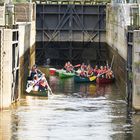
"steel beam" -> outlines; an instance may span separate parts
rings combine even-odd
[[[76,49],[75,43],[78,42],[82,42],[81,51],[78,52],[82,55],[83,55],[85,49],[87,49],[94,46],[94,43],[98,44],[95,49],[97,56],[96,55],[96,60],[101,61],[103,56],[101,56],[102,43],[106,42],[105,41],[105,20],[106,16],[105,11],[106,5],[92,5],[70,4],[37,4],[37,24],[36,22],[37,28],[37,47],[36,49],[37,59],[39,59],[38,63],[40,61],[44,63],[48,56],[47,57],[47,52],[49,48],[54,47],[52,46],[53,42],[61,42],[61,44],[65,45],[67,41],[67,46],[63,46],[68,49],[67,50],[67,59],[71,60],[76,59],[79,54],[74,53],[75,47]],[[64,60],[66,57],[62,56]],[[59,47],[56,48],[59,49]],[[41,42],[43,43],[38,43]],[[60,59],[62,58],[57,58]]]

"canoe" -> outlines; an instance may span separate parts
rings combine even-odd
[[[83,77],[76,75],[74,77],[74,82],[78,83],[91,82],[96,82],[94,81],[96,80],[92,81],[87,77]]]
[[[46,89],[40,91],[39,88],[39,86],[34,86],[33,89],[32,87],[30,92],[27,92],[27,90],[26,91],[26,95],[35,96],[43,96],[47,97],[48,95],[48,90]],[[32,80],[28,80],[27,82],[26,89],[31,88],[29,87],[31,87]]]
[[[31,91],[30,93],[26,93],[26,95],[33,96],[48,97],[48,90],[44,90],[46,91]]]
[[[69,78],[74,76],[76,74],[72,72],[67,72],[64,70],[60,72],[59,73],[59,77],[62,78]]]
[[[106,84],[113,83],[115,79],[115,78],[108,79],[106,78],[99,77],[96,79],[96,83],[101,84]]]

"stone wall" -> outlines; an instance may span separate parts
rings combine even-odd
[[[24,94],[26,86],[27,77],[29,73],[29,69],[31,68],[34,63],[35,65],[35,45],[36,27],[35,16],[36,14],[35,9],[36,9],[34,4],[28,3],[25,4],[21,3],[19,4],[15,4],[15,8],[16,14],[15,13],[16,22],[19,26],[19,38],[20,62],[20,67],[19,74],[20,72],[19,83],[20,83],[19,86],[20,94]]]
[[[20,88],[20,94],[23,94],[25,90],[26,85],[27,77],[29,73],[29,70],[34,63],[35,65],[35,30],[34,26],[35,28],[34,21],[31,25],[31,23],[25,24],[27,23],[23,23],[19,24],[19,39],[20,61],[20,74],[19,74],[20,76],[19,81],[20,85],[19,90]]]
[[[110,4],[109,6],[108,4],[106,11],[107,9],[106,16],[106,40],[108,45],[114,49],[118,51],[119,54],[123,59],[127,60],[127,26],[131,25],[130,24],[130,19],[131,21],[130,14],[130,9],[131,5],[127,4],[116,4],[114,5]]]
[[[0,4],[0,26],[4,26],[5,24],[5,4]]]
[[[132,63],[133,62],[132,66],[133,72],[133,95],[132,93],[133,97],[133,101],[132,104],[133,102],[133,106],[136,110],[140,110],[140,30],[134,30],[133,35],[133,59]]]
[[[36,7],[35,9],[35,4],[29,3],[16,3],[15,6],[15,21],[18,22],[28,22],[35,21],[35,17],[36,17],[35,13],[37,13],[35,11]]]
[[[0,86],[1,84],[0,90],[1,88],[0,99],[1,103],[0,104],[0,109],[5,108],[9,108],[9,107],[11,104],[12,88],[12,30],[10,29],[0,29],[1,31],[1,39],[0,37],[1,41],[1,71],[0,69],[1,77],[1,82]]]
[[[29,69],[35,62],[35,36],[36,32],[35,25],[35,13],[32,12],[35,12],[35,5],[27,3],[26,5],[22,4],[27,8],[28,14],[26,19],[24,15],[23,17],[19,15],[22,13],[17,13],[19,14],[14,17],[19,21],[23,21],[21,22],[16,22],[16,25],[18,24],[18,27],[16,26],[17,28],[9,29],[4,28],[6,27],[1,27],[0,30],[0,44],[1,48],[0,63],[0,109],[7,108],[9,108],[12,102],[17,100],[13,99],[14,94],[13,90],[14,78],[13,69],[12,69],[15,64],[15,59],[12,54],[14,50],[11,50],[15,48],[14,47],[19,48],[19,56],[16,54],[14,54],[18,56],[15,56],[16,58],[19,57],[19,78],[18,85],[19,85],[18,90],[18,95],[24,93],[25,91],[26,82],[29,70]],[[13,40],[15,35],[15,37],[19,40]],[[16,46],[13,47],[13,46],[14,42]],[[18,32],[15,34],[13,33],[16,31]],[[19,7],[22,6],[21,4]],[[1,21],[0,24],[2,23]]]
[[[114,60],[112,66],[113,71],[115,75],[115,79],[116,83],[118,86],[120,90],[123,94],[123,96],[125,96],[126,90],[126,73],[127,75],[126,70],[126,61],[121,57],[117,51],[112,48],[108,46],[107,47],[107,52],[108,60],[110,60],[109,64],[111,64],[111,62],[114,56]]]

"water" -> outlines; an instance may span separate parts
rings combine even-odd
[[[56,77],[50,77],[50,83],[54,96],[49,97],[49,99],[43,97],[37,97],[23,96],[20,102],[12,106],[11,110],[0,112],[0,140],[88,140],[135,140],[139,139],[140,125],[140,119],[139,115],[132,115],[127,113],[127,106],[123,95],[116,86],[115,84],[109,85],[103,85],[101,86],[93,84],[74,84],[73,79],[60,80]]]

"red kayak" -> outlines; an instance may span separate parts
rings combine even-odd
[[[96,79],[96,83],[100,84],[104,84],[113,83],[115,79],[113,78],[110,79],[106,78],[99,77]]]
[[[49,68],[49,71],[50,75],[55,75],[56,71],[56,69],[54,68]]]

